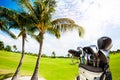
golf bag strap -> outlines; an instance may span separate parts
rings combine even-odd
[[[101,75],[100,80],[112,80],[112,75],[110,71],[106,72],[105,72]]]

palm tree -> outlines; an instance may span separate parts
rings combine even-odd
[[[51,27],[50,21],[52,13],[56,10],[54,10],[55,5],[55,1],[53,0],[36,0],[32,3],[31,4],[30,0],[16,0],[16,1],[21,4],[20,5],[24,6],[22,7],[28,11],[25,12],[32,16],[31,19],[32,21],[33,19],[33,22],[36,28],[37,28],[39,32],[38,36],[39,34],[39,42],[40,44],[38,56],[34,72],[32,77],[31,80],[38,80],[38,72],[41,55],[43,42],[45,31],[46,33],[47,29],[52,30],[50,29]],[[56,35],[57,37],[57,34]]]
[[[9,23],[9,28],[19,29],[20,31],[19,35],[18,36],[18,37],[22,36],[22,54],[17,68],[12,78],[12,80],[16,80],[21,67],[23,61],[24,55],[24,49],[25,45],[26,33],[27,35],[26,30],[27,30],[26,27],[27,26],[30,24],[30,20],[29,20],[27,15],[24,13],[19,13],[16,11],[12,10],[2,7],[0,7],[1,14],[0,15],[2,15],[1,18],[4,18],[8,21],[12,23],[10,25]]]
[[[35,67],[34,72],[31,78],[31,80],[38,80],[38,74],[40,61],[42,50],[43,42],[44,38],[44,34],[47,32],[54,34],[58,39],[60,36],[60,32],[73,29],[73,25],[74,27],[78,27],[79,26],[75,24],[73,20],[70,19],[70,20],[66,18],[54,20],[55,21],[51,22],[52,13],[56,12],[55,11],[56,1],[54,0],[36,0],[32,2],[29,0],[15,0],[17,3],[21,5],[24,10],[26,10],[26,13],[32,16],[31,17],[30,19],[32,20],[35,27],[35,29],[36,27],[39,33],[36,39],[39,41],[39,51],[38,56]],[[80,26],[79,32],[82,32],[80,31],[81,29],[81,27]]]
[[[21,67],[23,61],[25,49],[25,41],[27,37],[27,34],[32,33],[29,35],[34,35],[30,30],[29,32],[29,27],[32,25],[28,15],[24,13],[20,13],[22,14],[18,15],[18,21],[16,24],[15,23],[13,28],[19,28],[20,32],[18,36],[18,37],[22,37],[22,53],[21,58],[19,62],[18,66],[12,78],[12,80],[16,80]]]
[[[24,55],[24,50],[25,44],[26,34],[24,29],[22,30],[21,28],[21,31],[19,35],[20,36],[22,36],[22,53],[19,63],[15,72],[11,80],[16,80],[21,67],[23,61]]]

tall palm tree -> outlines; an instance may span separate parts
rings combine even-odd
[[[20,5],[21,5],[24,10],[25,10],[27,14],[31,15],[31,20],[32,20],[34,25],[37,29],[39,31],[38,38],[37,36],[39,43],[39,51],[38,56],[35,67],[34,72],[31,78],[31,80],[38,80],[38,74],[40,61],[42,50],[44,35],[47,32],[54,34],[56,35],[54,36],[60,37],[60,31],[67,31],[65,30],[70,29],[68,30],[72,29],[72,24],[74,27],[79,26],[75,24],[73,20],[65,19],[65,18],[61,20],[53,20],[55,21],[51,22],[52,13],[56,12],[55,11],[56,1],[54,0],[35,0],[31,2],[30,0],[13,0],[15,1]],[[68,21],[63,21],[66,20]],[[69,27],[71,28],[67,28],[68,27]],[[61,22],[58,22],[59,21]]]
[[[43,43],[44,35],[48,28],[49,30],[51,27],[50,21],[51,17],[52,14],[50,13],[52,13],[56,10],[54,10],[55,5],[55,1],[53,0],[36,0],[32,3],[31,4],[30,0],[15,0],[19,2],[17,3],[21,3],[19,4],[22,5],[23,8],[27,10],[26,13],[30,14],[32,16],[31,19],[32,21],[33,19],[33,22],[36,28],[37,28],[39,32],[38,36],[39,34],[39,42],[40,44],[38,56],[34,72],[32,76],[31,80],[38,80],[38,72],[39,66],[41,55]]]
[[[18,37],[22,37],[22,53],[21,58],[19,62],[18,66],[12,78],[12,80],[16,80],[21,67],[23,61],[25,49],[25,41],[27,37],[27,34],[30,33],[31,33],[32,36],[32,33],[27,30],[30,30],[26,28],[32,25],[30,21],[28,16],[26,14],[22,13],[19,15],[18,16],[18,22],[15,24],[14,25],[12,28],[19,28],[20,32],[18,36]]]
[[[4,20],[4,18],[8,21],[12,23],[10,25],[9,23],[9,28],[19,29],[20,31],[20,32],[18,36],[18,37],[22,36],[22,54],[17,68],[12,78],[12,80],[16,80],[21,67],[24,56],[24,50],[26,35],[26,25],[27,27],[30,23],[30,20],[29,20],[27,15],[24,13],[19,13],[16,11],[12,10],[2,7],[0,7],[0,10],[1,14],[0,12],[1,17],[0,18],[3,18]]]

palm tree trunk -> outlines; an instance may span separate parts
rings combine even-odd
[[[15,73],[14,74],[11,80],[16,80],[21,67],[24,56],[24,50],[25,40],[23,35],[22,37],[22,53],[20,61]]]
[[[42,51],[43,41],[43,34],[41,32],[40,36],[40,40],[39,45],[40,43],[39,48],[39,52],[38,57],[36,63],[36,64],[33,75],[32,74],[31,80],[38,80],[38,74],[40,61]]]

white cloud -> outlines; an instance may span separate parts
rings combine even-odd
[[[119,45],[115,43],[114,38],[115,37],[114,34],[116,30],[116,34],[119,34],[120,26],[119,28],[120,24],[119,25],[120,21],[120,9],[119,11],[120,4],[119,6],[120,2],[120,1],[116,0],[88,0],[90,1],[86,0],[74,0],[73,2],[70,0],[64,0],[66,1],[61,0],[61,1],[58,2],[64,3],[59,5],[58,6],[55,18],[57,17],[59,18],[63,17],[67,17],[72,19],[80,25],[84,27],[86,32],[84,37],[80,42],[79,40],[79,44],[82,44],[82,46],[86,45],[97,44],[97,39],[101,37],[102,36],[110,36],[113,40],[113,44],[114,42],[115,46],[119,46]],[[69,34],[72,37],[70,38],[74,38],[75,37]],[[76,44],[78,41],[78,39],[76,39]],[[114,30],[114,31],[111,30],[115,29]],[[69,46],[71,44],[70,42]],[[116,29],[114,28],[117,27]],[[76,35],[75,33],[74,35]],[[65,37],[64,39],[66,39]],[[110,33],[111,32],[113,33]]]
[[[67,55],[67,50],[71,48],[75,49],[79,46],[83,46],[81,47],[88,45],[97,44],[97,39],[101,37],[102,36],[109,36],[112,38],[113,42],[113,49],[115,49],[120,48],[119,45],[120,39],[118,36],[118,35],[120,31],[120,9],[119,11],[120,4],[119,6],[120,2],[119,0],[73,0],[57,0],[58,3],[57,4],[56,12],[54,15],[54,19],[59,18],[65,17],[73,19],[76,23],[84,27],[85,29],[85,34],[84,38],[79,38],[77,32],[77,31],[70,32],[66,32],[64,35],[63,33],[60,39],[57,39],[53,36],[48,35],[50,34],[46,34],[45,37],[43,47],[43,53],[50,55],[51,55],[52,51],[55,51],[57,55]],[[31,52],[33,52],[37,53],[38,52],[38,48],[39,46],[37,42],[29,37],[28,38],[28,42],[26,42],[26,51]],[[9,38],[5,36],[3,36],[0,32],[0,39],[5,41],[6,44],[16,44],[19,48],[21,51],[21,40],[14,41]]]
[[[75,31],[73,32],[67,32],[62,35],[60,39],[56,39],[56,38],[47,34],[46,33],[44,43],[43,52],[44,52],[48,54],[49,55],[51,55],[52,52],[55,51],[57,55],[67,55],[67,53],[68,49],[72,48],[76,48],[76,42],[79,42],[77,40],[81,39],[79,37],[79,35],[75,35],[78,33]]]
[[[120,43],[120,42],[119,38],[117,41],[117,39],[113,41],[113,46],[111,50],[115,50],[120,49],[120,45],[119,47]]]

